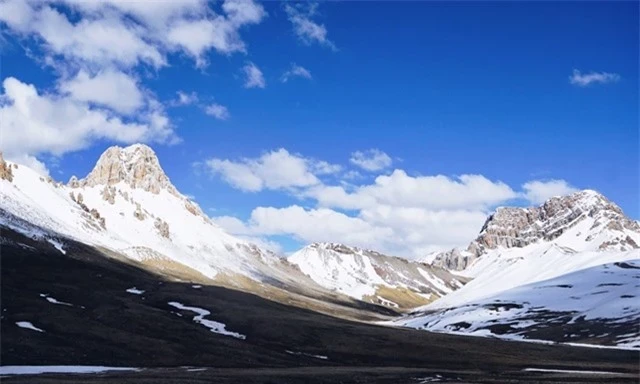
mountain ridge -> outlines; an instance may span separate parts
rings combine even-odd
[[[569,247],[576,251],[616,249],[622,251],[637,249],[640,243],[640,224],[625,216],[621,208],[596,191],[587,189],[564,196],[550,198],[538,207],[521,208],[517,207],[499,207],[486,220],[478,236],[465,248],[457,248],[429,256],[433,265],[459,271],[467,269],[479,258],[498,249],[521,248],[540,242],[554,242],[561,246]],[[569,240],[561,238],[566,231],[588,221],[588,228],[576,236],[580,241]]]

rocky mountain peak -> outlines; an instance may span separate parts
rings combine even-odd
[[[331,251],[340,254],[361,254],[371,256],[378,255],[382,255],[375,251],[347,245],[341,243],[323,242],[315,242],[307,246],[307,248],[312,249],[317,249]]]
[[[586,244],[606,237],[603,241],[590,247],[602,250],[610,249],[627,250],[640,247],[629,234],[640,236],[640,224],[625,216],[621,208],[596,191],[590,190],[583,190],[565,196],[553,197],[537,207],[526,208],[510,207],[500,207],[486,220],[477,238],[464,250],[457,249],[438,255],[434,260],[433,264],[451,269],[460,270],[466,268],[471,262],[489,251],[500,247],[505,248],[522,247],[542,241],[553,242],[573,227],[588,220],[589,228],[579,235]],[[605,231],[607,236],[601,236]]]
[[[159,161],[155,153],[149,146],[142,144],[135,144],[124,148],[117,146],[110,147],[102,154],[92,171],[82,181],[72,178],[69,183],[70,187],[104,185],[108,186],[123,182],[134,188],[139,188],[157,195],[163,189],[175,195],[179,195],[160,165]]]

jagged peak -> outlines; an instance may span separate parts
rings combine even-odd
[[[84,186],[111,185],[123,182],[134,188],[140,188],[146,191],[157,194],[163,189],[179,197],[178,191],[172,184],[162,168],[157,156],[152,148],[144,144],[134,144],[127,147],[114,146],[110,147],[102,153],[93,169],[84,179],[78,180],[75,176],[71,178],[68,185],[72,187]]]
[[[580,223],[587,222],[589,226],[573,237],[580,236],[584,244],[579,247],[604,250],[608,249],[625,250],[638,248],[637,240],[640,236],[640,225],[635,221],[625,216],[621,208],[597,191],[588,189],[561,196],[553,197],[536,207],[499,207],[487,218],[477,238],[471,242],[466,249],[456,249],[442,253],[434,258],[434,264],[452,269],[464,269],[476,258],[495,248],[521,248],[537,242],[558,242],[563,234]]]

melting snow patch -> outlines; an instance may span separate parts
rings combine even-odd
[[[133,294],[140,295],[144,293],[146,291],[142,290],[136,289],[136,287],[133,287],[126,290],[126,292]]]
[[[538,372],[561,373],[581,374],[590,375],[598,374],[602,375],[618,375],[620,374],[615,372],[597,371],[591,371],[571,370],[553,369],[531,368],[526,368],[522,371],[531,372]]]
[[[302,352],[298,352],[287,350],[284,351],[289,354],[306,356],[320,359],[327,360],[328,358],[327,356],[321,355],[315,355]]]
[[[47,294],[40,294],[40,296],[46,298],[47,301],[53,304],[69,306],[73,306],[73,304],[68,303],[59,301],[52,297],[48,297],[50,296]]]
[[[96,373],[110,371],[140,371],[136,368],[120,367],[90,366],[0,366],[0,375],[28,375],[48,373]]]
[[[20,322],[16,322],[16,325],[21,328],[30,329],[39,332],[45,332],[45,331],[34,326],[31,322],[25,321],[18,321]]]
[[[51,238],[47,238],[46,240],[58,250],[63,254],[66,254],[66,250],[63,249],[62,244],[62,243],[56,240]]]
[[[203,286],[199,285],[192,285],[192,288],[197,289],[201,288]]]
[[[226,325],[222,323],[210,320],[204,319],[204,317],[209,315],[210,311],[201,308],[185,306],[178,302],[169,302],[168,304],[178,309],[191,311],[199,314],[193,318],[194,322],[201,324],[210,329],[212,332],[245,340],[246,336],[239,333],[228,331],[226,329]]]

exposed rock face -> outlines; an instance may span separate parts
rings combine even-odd
[[[123,182],[134,188],[139,188],[157,195],[163,189],[177,196],[179,194],[162,169],[155,153],[150,147],[142,144],[136,144],[125,148],[116,146],[108,148],[101,156],[94,168],[85,179],[76,182],[71,179],[69,185],[73,187],[72,182],[78,186],[91,186],[102,185],[109,186]]]
[[[169,239],[170,235],[169,228],[169,224],[160,218],[156,218],[154,224],[155,227],[158,231],[161,236],[165,238]]]
[[[79,181],[75,175],[73,177],[72,175],[67,184],[67,185],[72,188],[76,188],[80,187],[80,185]]]
[[[7,180],[10,182],[14,181],[13,180],[13,174],[11,166],[7,164],[3,157],[1,151],[0,153],[0,179]]]
[[[464,250],[455,249],[441,254],[436,257],[432,264],[455,270],[463,270],[476,259],[491,249],[521,247],[541,241],[554,241],[566,231],[586,219],[591,219],[593,223],[586,234],[585,242],[593,240],[603,231],[609,231],[620,235],[595,246],[603,251],[609,249],[624,250],[638,248],[638,244],[630,237],[624,231],[640,232],[640,224],[626,217],[620,208],[595,191],[585,190],[565,196],[551,198],[539,207],[529,208],[499,208],[485,222],[478,237]]]
[[[146,219],[146,216],[141,207],[139,203],[136,203],[136,209],[133,214],[135,218],[136,218],[141,221]]]
[[[115,203],[115,199],[116,191],[114,187],[110,186],[105,186],[101,193],[103,199],[113,205]]]

